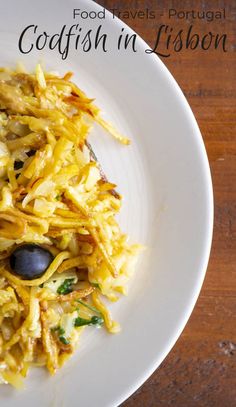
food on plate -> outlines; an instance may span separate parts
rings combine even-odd
[[[111,125],[103,120],[97,107],[71,80],[72,73],[68,72],[62,77],[54,73],[44,72],[39,64],[34,73],[27,73],[21,67],[15,70],[0,68],[0,381],[20,388],[30,366],[46,366],[50,373],[54,374],[74,352],[78,344],[80,334],[86,326],[97,327],[105,326],[110,333],[119,332],[119,324],[112,320],[106,301],[117,301],[121,294],[126,294],[128,281],[133,272],[139,249],[138,245],[128,243],[128,237],[120,229],[116,217],[121,207],[121,197],[114,184],[108,181],[88,141],[89,132],[94,123],[100,125],[122,143],[129,144],[129,140],[118,134]]]

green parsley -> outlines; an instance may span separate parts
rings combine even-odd
[[[93,325],[99,327],[104,323],[104,319],[102,317],[96,316],[92,316],[91,319],[86,319],[79,317],[76,318],[74,322],[74,326],[77,327],[79,327],[87,325]]]
[[[59,338],[60,342],[61,342],[65,345],[66,345],[70,344],[70,340],[69,342],[64,336],[59,336]]]
[[[64,335],[65,334],[65,330],[59,326],[57,327],[55,327],[50,330],[53,332],[57,332],[58,334],[58,338],[60,341],[61,342],[65,345],[66,345],[70,344],[70,340],[69,342]]]
[[[58,287],[57,292],[59,294],[60,294],[64,295],[69,293],[73,291],[72,286],[72,285],[74,282],[74,278],[69,278],[71,279],[65,279],[65,281]]]
[[[101,314],[101,313],[98,309],[91,305],[86,303],[81,300],[77,300],[77,302],[86,307],[90,310],[96,313]]]

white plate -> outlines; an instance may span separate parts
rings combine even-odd
[[[24,27],[31,24],[38,25],[38,32],[46,31],[52,34],[58,32],[65,23],[68,27],[75,23],[72,16],[73,8],[100,11],[99,7],[93,1],[23,0],[9,0],[0,4],[0,27],[1,65],[14,63],[20,59],[30,68],[41,59],[47,68],[55,69],[62,73],[69,69],[76,72],[75,80],[91,96],[97,98],[97,104],[102,107],[107,118],[132,139],[131,147],[121,146],[99,130],[92,138],[92,143],[109,178],[117,183],[126,200],[120,219],[123,227],[133,239],[148,246],[131,284],[130,295],[112,308],[114,317],[120,321],[123,329],[121,334],[114,336],[90,329],[83,337],[81,346],[77,353],[55,377],[49,377],[41,368],[31,372],[26,382],[26,390],[17,392],[6,386],[0,389],[1,407],[52,406],[110,407],[118,405],[140,386],[158,366],[173,346],[189,317],[201,288],[208,260],[212,235],[213,215],[213,197],[209,167],[201,135],[193,115],[178,85],[160,60],[156,56],[145,54],[146,44],[139,38],[137,42],[137,52],[116,50],[117,38],[124,26],[126,33],[132,33],[125,24],[106,13],[106,20],[76,20],[84,30],[102,25],[103,33],[107,33],[109,41],[107,54],[99,49],[86,53],[74,50],[72,45],[67,59],[63,61],[58,51],[33,51],[27,55],[20,54],[18,47],[18,38]],[[25,39],[24,46],[28,46],[36,40],[32,31]]]

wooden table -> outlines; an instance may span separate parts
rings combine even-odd
[[[226,50],[209,48],[206,52],[200,48],[193,51],[186,48],[179,52],[172,52],[170,57],[161,58],[181,87],[192,108],[201,130],[209,158],[213,181],[215,202],[215,219],[213,245],[207,275],[199,299],[192,315],[185,329],[177,343],[160,367],[138,391],[124,403],[122,407],[156,407],[160,406],[189,407],[236,407],[236,140],[235,127],[236,85],[235,41],[236,15],[236,0],[211,1],[131,0],[98,0],[97,2],[107,8],[117,8],[121,10],[155,10],[158,16],[154,19],[127,18],[123,20],[130,26],[152,47],[155,42],[157,29],[162,23],[171,26],[176,32],[182,28],[185,32],[193,22],[195,32],[201,36],[210,31],[227,35]],[[179,10],[215,11],[225,8],[226,18],[210,22],[196,19],[169,19],[168,12],[171,8]]]

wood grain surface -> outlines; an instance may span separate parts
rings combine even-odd
[[[159,0],[98,0],[97,2],[108,9],[117,7],[120,11],[131,10],[155,10],[158,15],[155,19],[128,18],[123,20],[138,33],[150,46],[154,46],[158,27],[162,24],[170,25],[176,31],[182,29],[186,31],[192,23],[196,32],[202,35],[210,31],[221,34],[227,33],[227,53],[220,49],[210,49],[206,51],[199,49],[193,51],[185,48],[179,52],[172,52],[170,57],[162,59],[179,84],[187,98],[198,122],[203,136],[209,158],[213,181],[215,205],[215,218],[213,243],[209,265],[204,284],[196,306],[184,331],[175,346],[162,364],[140,389],[124,403],[121,407],[156,407],[160,406],[191,407],[236,407],[236,133],[235,119],[236,93],[236,63],[235,56],[236,0],[197,1],[191,0],[181,1]],[[210,22],[196,19],[169,19],[167,11],[172,8],[178,10],[215,11],[225,9],[226,18]]]

